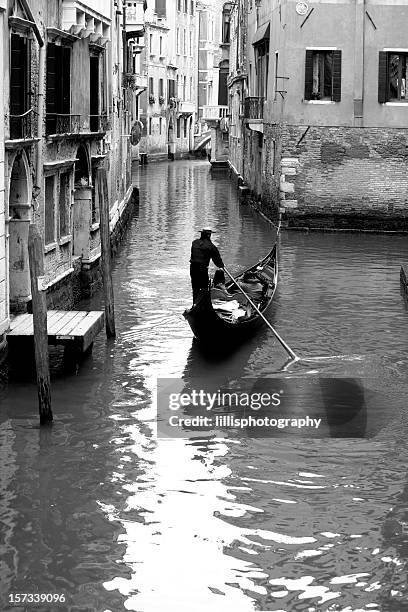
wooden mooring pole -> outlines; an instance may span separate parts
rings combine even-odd
[[[95,196],[96,200],[99,204],[100,218],[101,261],[103,282],[103,286],[105,310],[105,320],[106,334],[108,338],[114,338],[116,335],[115,327],[114,304],[114,297],[111,268],[110,226],[108,190],[106,172],[105,168],[100,167],[96,169],[96,183],[95,187],[96,191]]]
[[[29,261],[31,285],[35,358],[40,420],[41,425],[49,424],[53,421],[53,416],[51,408],[51,395],[49,365],[47,322],[46,290],[43,286],[44,276],[43,246],[41,237],[35,224],[31,223],[29,226],[28,243]]]

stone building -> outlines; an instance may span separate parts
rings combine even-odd
[[[5,216],[5,160],[4,137],[4,122],[0,120],[0,356],[5,346],[5,332],[8,328],[9,323],[8,310],[7,285],[7,268],[6,245],[7,247]],[[6,0],[0,0],[0,32],[4,32],[6,27],[6,21],[7,17],[6,12],[7,4]],[[0,117],[4,117],[4,79],[0,79]],[[0,46],[0,70],[2,75],[4,75],[5,69],[5,59],[3,51],[3,43]]]
[[[408,58],[405,24],[408,14],[408,5],[402,0],[367,0],[363,2],[347,2],[339,0],[280,1],[276,0],[248,1],[248,12],[246,58],[248,89],[244,104],[244,140],[242,173],[253,194],[272,215],[277,215],[280,207],[286,225],[296,227],[377,228],[395,230],[408,229],[406,218],[408,181],[406,150],[408,142],[407,119],[408,110],[406,89]]]
[[[141,98],[141,119],[144,126],[143,136],[140,145],[140,153],[145,153],[149,161],[179,158],[189,154],[194,146],[194,127],[196,112],[197,64],[196,53],[195,0],[154,0],[146,9],[146,22],[145,47],[142,59],[142,65],[148,77],[148,88]]]
[[[211,131],[211,164],[224,163],[228,158],[228,133],[229,125],[228,116],[229,112],[228,79],[230,68],[229,61],[231,37],[231,12],[233,3],[222,0],[202,0],[197,4],[198,18],[198,98],[197,102],[199,119],[207,124]]]
[[[106,167],[112,232],[120,225],[132,195],[130,141],[129,135],[135,116],[135,90],[129,82],[129,46],[125,18],[125,6],[122,1],[98,0],[9,0],[0,6],[3,45],[0,54],[4,76],[0,107],[4,103],[4,148],[0,147],[0,163],[4,162],[4,172],[0,173],[0,198],[4,198],[4,214],[0,215],[0,335],[8,327],[10,314],[26,310],[31,298],[27,241],[29,223],[34,221],[43,234],[45,277],[49,306],[69,308],[79,299],[90,294],[99,281],[100,240],[98,199],[95,193],[95,170],[101,163]]]

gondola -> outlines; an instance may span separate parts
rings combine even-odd
[[[226,284],[229,295],[229,300],[239,299],[241,310],[241,315],[235,319],[226,312],[213,304],[211,287],[202,290],[192,308],[187,310],[183,313],[195,336],[203,346],[210,347],[214,350],[220,350],[237,345],[253,334],[257,328],[266,324],[262,318],[247,302],[232,280]],[[253,273],[263,286],[262,299],[257,306],[266,318],[271,307],[276,289],[278,277],[278,268],[277,245],[275,244],[271,251],[259,262],[237,275],[236,280],[240,280],[247,273]],[[246,311],[243,317],[242,310]]]

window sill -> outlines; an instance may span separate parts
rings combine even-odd
[[[65,235],[60,238],[58,243],[60,247],[72,241],[72,235]]]
[[[47,253],[48,253],[56,249],[57,248],[57,244],[56,242],[52,242],[54,243],[46,244],[44,247],[44,252]]]
[[[393,102],[388,102],[384,103],[386,107],[387,106],[407,106],[408,104],[408,100],[404,102],[403,101]]]
[[[329,105],[336,104],[336,102],[331,100],[303,100],[303,103],[308,104],[325,105]]]
[[[96,222],[91,225],[90,230],[91,232],[95,232],[95,231],[99,230],[100,224],[99,222]]]

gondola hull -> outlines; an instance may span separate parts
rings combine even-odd
[[[184,316],[188,322],[195,336],[203,346],[219,352],[232,348],[254,335],[257,329],[267,324],[259,314],[232,322],[219,315],[212,305],[210,290],[203,290],[192,308],[184,312]],[[250,268],[238,275],[238,279],[246,272],[255,271],[262,274],[263,280],[267,284],[266,297],[261,309],[263,316],[267,318],[270,313],[277,283],[278,273],[277,252],[276,245],[265,258]]]

